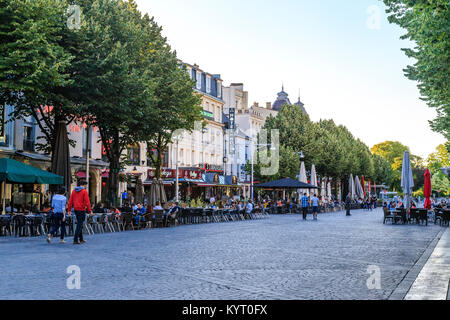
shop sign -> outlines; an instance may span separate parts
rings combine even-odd
[[[184,174],[183,178],[196,180],[200,180],[202,176],[200,171],[188,170],[184,170]]]
[[[161,177],[162,179],[166,179],[175,178],[176,174],[174,169],[163,168],[161,171]],[[148,177],[149,179],[153,179],[155,176],[155,170],[153,169],[149,169],[148,172]]]

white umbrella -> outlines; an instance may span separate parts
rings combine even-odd
[[[363,198],[364,196],[364,192],[360,181],[358,176],[356,176],[355,179],[355,184],[356,194],[358,198]]]
[[[326,199],[326,185],[325,178],[322,178],[321,187],[321,196],[323,199],[324,202]]]
[[[410,156],[408,151],[405,151],[403,161],[402,169],[401,186],[405,195],[405,208],[409,209],[410,205],[410,199],[412,192],[412,188],[414,187],[414,183],[412,173],[412,169],[410,160]]]
[[[318,187],[318,185],[316,171],[314,163],[312,166],[311,173],[311,182],[310,184],[314,186]]]
[[[332,181],[328,180],[327,187],[327,193],[328,199],[331,203],[332,197],[331,186],[331,182]]]
[[[300,183],[301,182],[307,183],[307,179],[305,165],[303,161],[302,160],[301,165],[299,179]],[[309,192],[306,190],[297,189],[301,199],[302,190],[304,194],[306,192],[309,197]]]
[[[350,174],[349,183],[349,193],[351,194],[351,198],[354,200],[356,197],[356,192],[353,176],[353,174]]]

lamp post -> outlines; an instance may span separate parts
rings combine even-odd
[[[176,183],[175,190],[176,194],[175,201],[178,202],[179,202],[179,177],[178,162],[179,144],[179,137],[177,137],[176,140],[176,146],[177,144],[176,153]]]
[[[203,128],[202,131],[202,163],[203,167],[205,165],[204,158],[204,135],[207,131],[208,133],[208,128]]]
[[[303,153],[303,151],[299,151],[301,152],[298,152],[298,154],[300,158],[300,165],[299,180],[300,182],[301,176],[301,165],[303,161],[303,160],[305,157]],[[301,195],[301,189],[299,189],[297,190],[298,196],[298,201],[300,201]]]

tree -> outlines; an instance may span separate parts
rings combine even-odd
[[[392,165],[395,161],[397,157],[403,159],[404,153],[406,151],[410,151],[408,147],[404,145],[399,142],[385,141],[387,142],[380,143],[372,147],[371,152],[384,158]]]
[[[259,152],[256,152],[255,158],[254,169],[254,174],[255,180],[262,182],[266,182],[285,178],[290,177],[288,178],[298,179],[297,175],[299,174],[300,164],[300,159],[298,153],[288,146],[280,145],[279,154],[279,168],[278,172],[274,175],[270,176],[266,176],[261,173],[261,168],[262,164],[259,160]],[[245,165],[245,170],[251,174],[251,163],[250,161]],[[262,152],[266,152],[271,153],[271,151],[269,150],[268,150]]]
[[[155,63],[155,67],[152,71],[157,85],[155,89],[157,98],[145,114],[139,129],[139,140],[146,142],[148,151],[156,150],[153,152],[149,152],[148,157],[152,163],[156,170],[155,175],[157,179],[161,178],[161,169],[163,161],[162,156],[172,141],[173,134],[178,130],[193,131],[195,122],[203,119],[201,112],[201,99],[200,95],[194,92],[194,84],[186,72],[184,68],[180,68],[179,64],[176,58],[176,54],[171,52],[169,45],[165,44],[159,52],[157,56],[158,63]]]
[[[430,154],[426,161],[428,167],[433,174],[436,173],[442,169],[440,168],[449,167],[450,165],[450,153],[447,149],[445,145],[446,144],[441,144],[436,148],[436,152]]]
[[[431,180],[432,190],[437,193],[438,193],[442,196],[445,196],[450,195],[450,181],[442,172],[438,172],[433,175]]]
[[[72,82],[70,75],[70,67],[73,57],[65,45],[65,41],[76,34],[76,30],[71,30],[66,26],[68,2],[61,0],[36,0],[32,1],[20,0],[0,0],[0,36],[2,40],[0,44],[0,104],[6,103],[14,106],[13,119],[19,119],[31,116],[35,119],[43,135],[44,142],[37,144],[37,148],[52,154],[55,148],[57,125],[61,120],[68,124],[76,118],[77,108],[67,95],[66,89]]]
[[[411,80],[418,82],[418,87],[423,98],[429,106],[436,109],[438,115],[436,119],[430,122],[432,129],[443,134],[450,141],[450,98],[449,94],[450,80],[448,76],[450,72],[450,7],[447,0],[383,0],[388,7],[386,11],[389,15],[388,19],[390,23],[394,23],[408,31],[401,39],[407,39],[415,42],[415,47],[402,49],[408,57],[413,58],[415,62],[404,70],[407,77]]]
[[[109,162],[110,169],[108,182],[109,202],[114,206],[117,200],[118,192],[119,172],[126,163],[125,149],[138,141],[138,131],[145,114],[155,100],[155,82],[150,71],[153,66],[153,57],[157,54],[156,45],[152,42],[154,35],[160,33],[160,28],[147,17],[143,19],[132,1],[126,2],[119,0],[80,0],[80,4],[83,13],[80,33],[84,36],[74,45],[74,49],[77,53],[72,64],[74,84],[71,88],[75,98],[82,107],[82,113],[85,120],[91,125],[98,127],[104,149]]]
[[[378,155],[374,154],[372,157],[374,165],[374,174],[373,179],[375,183],[382,184],[391,185],[391,184],[393,177],[393,170],[391,164],[384,158]]]
[[[276,116],[268,118],[263,129],[268,131],[279,130],[280,152],[280,172],[276,175],[269,178],[260,176],[259,169],[259,163],[255,165],[255,178],[262,181],[283,177],[289,177],[296,178],[300,169],[300,163],[297,152],[302,151],[306,155],[305,164],[308,169],[314,164],[319,175],[323,177],[332,177],[336,188],[339,181],[344,182],[345,186],[350,174],[371,177],[375,174],[375,168],[369,148],[351,134],[345,126],[338,126],[331,120],[321,120],[316,123],[311,121],[307,115],[298,106],[292,105],[284,105]],[[250,172],[250,164],[245,167]]]

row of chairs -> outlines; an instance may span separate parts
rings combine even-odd
[[[427,209],[422,209],[416,208],[410,209],[410,213],[408,215],[406,209],[397,209],[398,213],[394,215],[387,207],[383,207],[384,214],[384,218],[383,222],[384,224],[389,220],[393,223],[402,222],[403,224],[412,223],[423,224],[428,225],[430,218],[434,224],[438,223],[442,226],[448,226],[450,218],[450,212],[446,211],[442,212],[438,210],[435,210],[433,219],[429,214]]]
[[[261,209],[255,209],[250,213],[246,213],[245,210],[219,209],[220,210],[208,209],[182,209],[179,214],[176,218],[180,224],[189,224],[212,223],[228,222],[261,219],[268,214],[264,213]]]
[[[0,218],[0,235],[4,236],[8,235],[13,236],[39,236],[45,234],[44,221],[44,217],[36,216],[32,217],[28,217],[23,215],[18,215],[11,217],[8,216]]]

